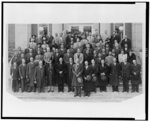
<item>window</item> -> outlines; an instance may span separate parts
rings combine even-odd
[[[92,32],[92,27],[90,26],[84,26],[83,28],[84,32]]]
[[[79,31],[79,26],[71,26],[71,33],[78,33]]]

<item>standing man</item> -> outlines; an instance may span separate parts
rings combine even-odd
[[[131,67],[131,80],[132,88],[132,92],[139,92],[139,87],[141,76],[140,77],[141,73],[140,74],[141,70],[141,66],[138,64],[137,63],[135,59],[134,58],[133,63]]]
[[[72,69],[73,71],[73,58],[69,58],[69,64],[67,64],[68,66],[68,70],[67,68],[68,72],[68,76],[67,74],[68,80],[67,78],[68,83],[67,81],[68,87],[68,92],[72,91],[72,84],[73,74]]]
[[[113,62],[110,66],[110,85],[112,86],[112,90],[113,92],[116,91],[120,91],[118,90],[119,82],[119,77],[120,67],[118,63],[116,62],[116,58],[113,58]]]
[[[58,76],[58,83],[57,81],[58,85],[58,92],[64,92],[64,76],[66,72],[66,67],[63,61],[63,59],[61,56],[59,59],[59,62],[56,66],[56,72]]]
[[[47,74],[46,74],[48,77],[48,82],[49,88],[48,92],[54,92],[54,86],[55,84],[54,79],[55,81],[54,74],[54,67],[51,59],[48,65],[48,67],[46,71]]]
[[[39,67],[38,65],[35,69],[34,77],[35,81],[33,82],[37,85],[38,91],[39,92],[44,92],[43,88],[44,88],[43,84],[44,80],[44,77],[45,73],[44,75],[45,70],[44,69],[43,62],[41,61],[39,61]],[[35,90],[36,90],[36,89],[35,88]]]
[[[98,83],[97,84],[98,78],[98,63],[97,65],[94,59],[92,59],[91,62],[91,72],[92,78],[91,87],[91,91],[92,91],[96,92],[96,88]]]
[[[36,87],[36,83],[34,81],[34,77],[35,69],[36,65],[33,60],[33,57],[30,57],[30,61],[27,65],[27,79],[29,79],[29,86],[28,91],[30,92],[35,91],[36,88],[34,87]]]
[[[18,92],[19,90],[19,71],[17,65],[17,64],[15,61],[13,64],[13,68],[12,66],[10,72],[12,79],[12,89],[14,92]]]
[[[129,92],[129,86],[130,72],[130,64],[126,62],[128,61],[125,59],[125,60],[122,64],[122,73],[123,87],[123,92]]]
[[[91,84],[91,78],[92,80],[91,75],[92,71],[90,66],[88,65],[88,61],[85,61],[84,64],[85,64],[83,73],[84,79],[84,96],[90,96]]]
[[[99,67],[99,81],[100,89],[101,93],[102,91],[106,92],[107,90],[106,91],[106,87],[108,84],[108,70],[109,72],[108,67],[105,63],[104,59],[102,59]]]
[[[19,73],[21,81],[21,90],[22,92],[26,91],[26,73],[27,67],[25,61],[25,59],[22,59],[22,63],[19,67]]]
[[[77,58],[75,65],[74,63],[73,67],[73,71],[72,69],[73,73],[72,85],[75,90],[75,94],[74,97],[79,96],[81,97],[81,92],[83,85],[82,72],[83,74],[83,66]]]

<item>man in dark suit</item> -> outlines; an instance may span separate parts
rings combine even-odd
[[[19,73],[21,81],[21,90],[22,92],[26,91],[26,75],[27,67],[25,61],[25,59],[22,59],[22,63],[19,67]]]
[[[91,79],[92,70],[88,63],[87,59],[84,63],[85,63],[84,68],[83,74],[84,80],[84,96],[90,96],[90,89],[91,81],[92,77]]]
[[[38,65],[35,69],[34,78],[35,81],[33,82],[37,85],[38,91],[39,92],[44,92],[43,87],[44,89],[44,78],[45,72],[43,64],[43,61],[40,60],[39,63],[39,67]]]
[[[139,92],[139,87],[141,76],[140,77],[141,73],[140,74],[141,70],[141,66],[138,64],[137,63],[135,59],[134,58],[133,63],[131,67],[131,80],[132,88],[132,92],[136,92],[134,91]]]
[[[119,64],[116,62],[116,57],[115,59],[114,57],[113,62],[110,66],[110,84],[112,87],[112,91],[114,92],[115,91],[119,91],[118,88],[119,84],[119,80],[120,68]]]
[[[10,72],[12,79],[12,89],[14,92],[18,92],[19,90],[19,78],[20,80],[19,75],[19,71],[17,65],[17,64],[18,63],[14,62],[12,67],[11,68]]]
[[[67,70],[65,63],[64,64],[63,59],[61,56],[59,59],[59,62],[56,66],[56,72],[58,76],[58,83],[57,81],[58,85],[58,92],[64,92],[64,83],[65,79],[64,81],[64,76],[66,72],[66,68]]]
[[[136,60],[136,56],[131,49],[129,52],[129,54],[127,58],[128,63],[132,64],[134,59],[135,60]]]
[[[34,78],[35,69],[36,65],[33,60],[33,57],[30,57],[30,61],[27,65],[27,76],[26,77],[29,81],[29,86],[28,91],[30,92],[35,91],[35,87]]]
[[[71,40],[71,33],[69,31],[67,34],[66,40],[65,44],[66,42],[66,47],[67,49],[70,48]]]
[[[111,50],[113,47],[114,42],[116,39],[119,44],[120,42],[120,38],[121,40],[119,33],[116,32],[118,31],[114,31],[112,35],[110,40],[111,40],[109,43]]]
[[[127,38],[127,35],[124,36],[126,37],[122,40],[121,45],[122,48],[125,48],[125,44],[127,44],[128,48],[131,49],[131,40]]]
[[[130,64],[126,62],[128,61],[125,59],[125,60],[122,64],[122,73],[123,87],[123,92],[129,92],[129,86],[130,72]]]

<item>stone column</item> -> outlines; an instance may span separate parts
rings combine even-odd
[[[111,33],[111,24],[109,23],[100,23],[100,33],[102,36],[105,32],[106,30],[107,32],[107,33],[110,37]]]
[[[16,24],[15,27],[15,46],[16,48],[21,47],[23,49],[25,49],[26,48],[29,41],[29,39],[31,36],[31,25],[27,24]]]
[[[15,24],[8,24],[8,55],[9,53],[8,57],[9,55],[9,60],[13,57],[15,46]]]
[[[32,35],[34,35],[38,36],[38,24],[31,24],[31,31]]]
[[[55,36],[55,33],[59,33],[58,34],[62,32],[62,24],[52,24],[52,35]]]

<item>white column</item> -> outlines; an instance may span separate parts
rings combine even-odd
[[[62,24],[52,24],[52,35],[55,36],[55,33],[59,33],[58,34],[62,32]]]
[[[111,24],[109,23],[100,23],[100,33],[102,36],[105,32],[106,30],[107,32],[107,33],[110,37],[111,33]]]
[[[16,48],[21,47],[23,49],[25,49],[27,46],[29,39],[31,35],[31,25],[27,24],[29,25],[25,24],[16,24],[15,27],[15,46]]]
[[[140,23],[135,23],[133,24],[132,25],[132,46],[135,51],[142,51],[142,24]]]

